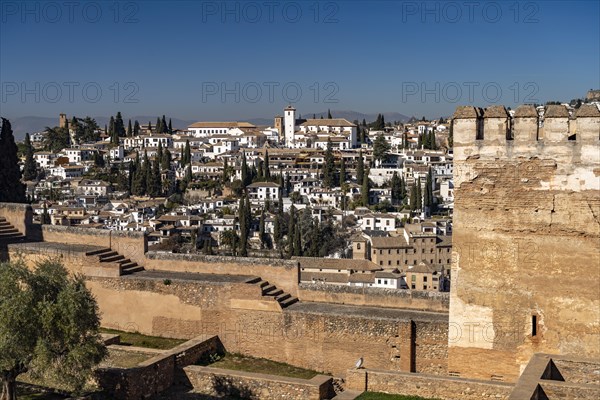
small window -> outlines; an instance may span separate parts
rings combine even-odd
[[[411,281],[414,282],[416,281],[416,275],[411,275]]]
[[[381,279],[378,279],[378,284],[381,284]]]
[[[357,249],[360,250],[361,248],[361,244],[359,243],[357,243]]]
[[[427,282],[427,276],[424,276],[423,278],[423,282]]]
[[[535,338],[537,336],[538,332],[538,319],[536,314],[534,314],[531,316],[532,328],[531,334],[532,338]]]
[[[386,286],[388,284],[388,280],[385,280],[384,283]]]

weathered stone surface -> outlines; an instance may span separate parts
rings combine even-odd
[[[318,375],[309,380],[300,379],[230,370],[209,367],[189,366],[184,368],[185,373],[193,387],[195,392],[213,396],[221,396],[226,395],[246,399],[260,400],[267,399],[312,400],[318,400],[329,398],[333,395],[332,378],[328,376]]]
[[[577,355],[592,357],[600,357],[600,241],[600,143],[598,139],[598,125],[594,118],[580,118],[570,121],[565,107],[549,107],[543,129],[538,136],[536,118],[520,118],[520,125],[515,124],[514,141],[488,143],[484,125],[484,144],[476,140],[478,122],[474,119],[464,118],[454,122],[455,189],[452,284],[450,303],[448,371],[466,377],[515,381],[533,354],[539,352]],[[578,123],[576,140],[567,140],[570,122]],[[535,322],[535,336],[532,328]]]

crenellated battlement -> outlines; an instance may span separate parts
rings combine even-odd
[[[600,110],[595,104],[584,104],[571,115],[570,111],[563,105],[547,105],[540,113],[533,105],[521,105],[511,115],[504,106],[498,105],[489,107],[485,109],[471,106],[459,106],[453,116],[453,134],[455,146],[478,144],[505,144],[509,142],[538,144],[537,142],[551,143],[572,141],[598,144],[600,140]]]
[[[471,106],[461,106],[456,109],[452,122],[455,162],[460,167],[461,162],[471,158],[482,160],[503,160],[532,159],[551,160],[573,172],[575,167],[582,167],[588,170],[597,170],[600,164],[600,109],[594,104],[585,104],[573,112],[562,105],[552,105],[536,108],[531,105],[523,105],[510,112],[503,106],[492,106],[485,109]]]

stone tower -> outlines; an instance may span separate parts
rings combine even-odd
[[[284,122],[285,142],[287,147],[293,147],[294,143],[294,136],[296,116],[296,109],[289,104],[284,110]]]
[[[67,125],[67,118],[66,114],[62,113],[59,116],[59,127],[61,128],[65,128]]]
[[[459,107],[453,116],[455,205],[454,212],[452,285],[450,302],[448,372],[460,377],[515,381],[533,354],[538,352],[600,358],[600,111],[596,105],[583,105],[572,116],[564,105],[546,106],[542,122],[534,106],[519,106],[512,119],[502,105],[487,108]]]
[[[274,118],[274,127],[278,132],[280,142],[284,142],[283,141],[285,137],[284,134],[284,130],[283,117],[277,114]]]

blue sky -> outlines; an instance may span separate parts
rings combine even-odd
[[[399,112],[403,114],[432,117],[451,114],[457,105],[517,104],[534,101],[563,100],[584,96],[589,88],[600,88],[600,9],[598,1],[473,1],[428,2],[414,1],[282,1],[232,2],[198,1],[124,1],[22,2],[1,0],[0,50],[1,114],[6,117],[73,115],[108,116],[120,111],[125,115],[166,115],[187,120],[221,120],[260,117],[271,118],[291,101],[303,115],[330,109],[366,112]]]

